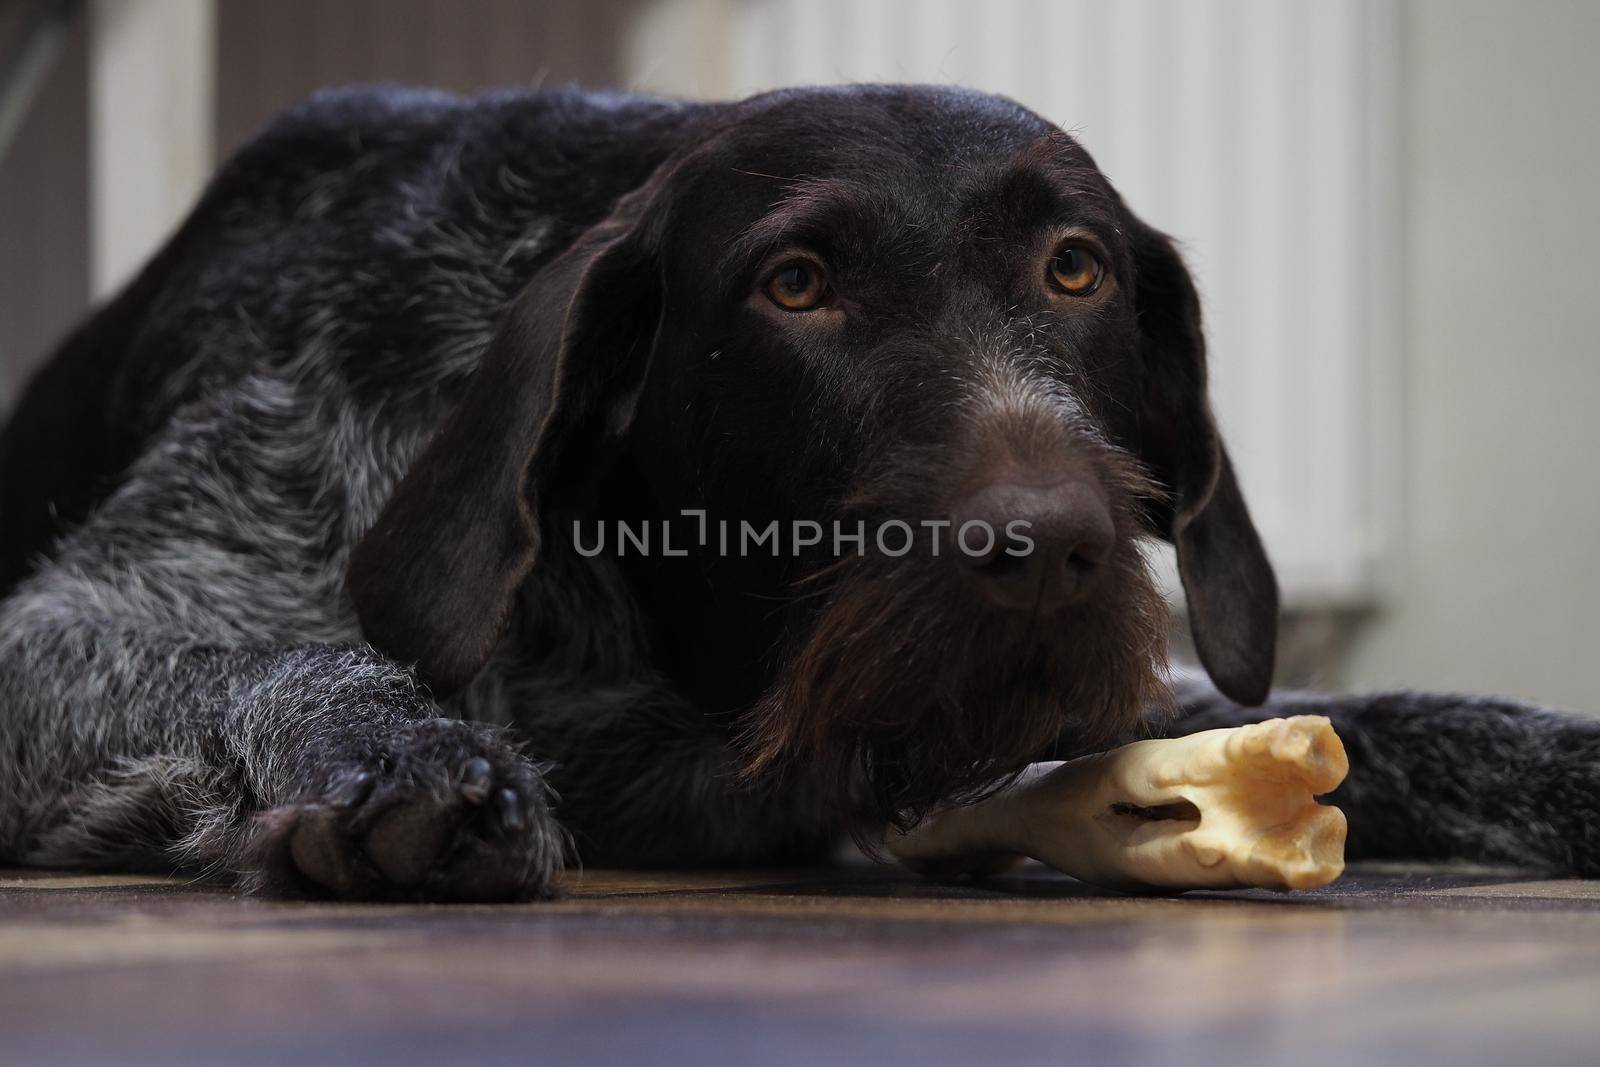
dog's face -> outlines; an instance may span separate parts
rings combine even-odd
[[[1051,749],[1059,735],[1087,747],[1130,727],[1160,697],[1166,614],[1142,563],[1140,539],[1154,534],[1176,540],[1202,658],[1231,696],[1259,701],[1269,679],[1275,588],[1208,415],[1197,300],[1171,243],[1133,217],[1076,141],[1008,100],[926,87],[788,91],[739,104],[532,283],[508,319],[467,401],[357,556],[352,585],[370,633],[380,617],[413,620],[389,642],[454,682],[480,666],[499,624],[475,636],[421,627],[389,598],[362,595],[362,560],[441,509],[467,514],[479,531],[430,534],[458,546],[424,565],[447,568],[466,619],[504,605],[533,562],[540,510],[558,506],[595,476],[586,461],[605,454],[630,465],[662,514],[701,509],[713,521],[781,526],[781,551],[697,546],[713,583],[784,601],[769,687],[744,724],[753,769],[801,766],[875,814],[901,814],[983,789]],[[459,543],[498,530],[485,552],[463,560]],[[796,521],[817,524],[818,543],[795,546]]]

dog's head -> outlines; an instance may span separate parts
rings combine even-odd
[[[688,509],[758,530],[777,519],[784,547],[695,544],[709,586],[783,597],[766,690],[744,722],[752,768],[803,765],[842,795],[848,784],[879,813],[902,813],[984,789],[1068,736],[1087,746],[1130,727],[1160,695],[1166,616],[1141,558],[1140,539],[1155,534],[1175,543],[1197,649],[1218,687],[1242,703],[1262,701],[1271,679],[1277,588],[1209,413],[1199,300],[1172,242],[1133,216],[1074,139],[1008,100],[946,88],[856,87],[774,93],[729,108],[531,281],[509,310],[459,409],[411,471],[352,560],[350,586],[368,637],[437,685],[459,685],[484,665],[539,554],[551,514],[580,511],[602,468],[621,464],[664,516]]]

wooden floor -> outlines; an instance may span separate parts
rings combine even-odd
[[[758,1064],[1221,1063],[1600,1063],[1600,882],[1519,882],[1504,874],[1361,870],[1325,891],[1283,896],[1254,892],[1143,899],[1104,895],[1043,871],[980,884],[930,884],[874,867],[830,871],[667,876],[594,871],[568,878],[566,898],[552,904],[489,907],[341,906],[242,899],[215,889],[155,880],[0,871],[0,1062],[272,1063],[374,1062]]]

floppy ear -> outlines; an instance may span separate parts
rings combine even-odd
[[[1175,547],[1194,641],[1202,663],[1221,692],[1246,706],[1262,703],[1270,691],[1274,662],[1279,597],[1275,577],[1236,481],[1230,460],[1217,432],[1207,396],[1205,348],[1198,297],[1191,278],[1170,239],[1136,221],[1132,225],[1137,273],[1136,303],[1146,379],[1142,418],[1142,451],[1173,496],[1154,516]]]
[[[550,493],[585,472],[560,467],[590,461],[627,430],[642,388],[661,312],[661,278],[652,236],[645,232],[650,190],[643,188],[538,272],[508,309],[457,407],[399,484],[374,525],[352,552],[346,581],[365,636],[376,648],[400,662],[415,663],[419,677],[441,693],[462,686],[483,667],[505,628],[519,587],[531,570],[539,548],[539,509],[551,506]]]

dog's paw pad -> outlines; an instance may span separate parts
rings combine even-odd
[[[289,842],[290,858],[301,875],[325,889],[338,893],[348,892],[355,887],[356,879],[353,857],[344,840],[337,813],[329,808],[301,812],[290,834]]]
[[[402,802],[376,818],[366,835],[362,846],[367,857],[389,882],[400,887],[414,887],[422,883],[455,833],[458,814],[449,804],[441,804],[428,799],[417,802]]]

